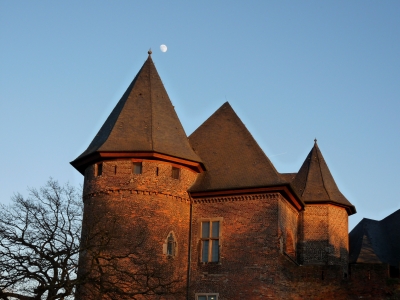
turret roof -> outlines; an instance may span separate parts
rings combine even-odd
[[[339,190],[315,140],[315,144],[292,182],[292,184],[305,203],[334,203],[346,207],[349,214],[353,214],[356,212],[355,208],[345,197]]]
[[[87,165],[87,158],[101,152],[116,153],[154,152],[186,160],[197,162],[201,161],[189,144],[188,139],[165,89],[153,62],[149,51],[149,56],[136,76],[103,125],[87,149],[76,159],[70,163],[82,173]]]
[[[197,180],[190,190],[192,192],[199,192],[260,187],[277,186],[285,183],[272,164],[227,101],[195,131],[189,137],[190,142],[194,150],[201,158],[205,165],[207,171],[199,175]]]

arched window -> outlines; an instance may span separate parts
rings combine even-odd
[[[165,240],[163,249],[163,253],[168,256],[176,256],[177,254],[177,242],[174,233],[171,231]]]

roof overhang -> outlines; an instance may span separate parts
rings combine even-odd
[[[205,167],[202,163],[183,159],[156,152],[96,152],[89,155],[75,160],[69,163],[83,175],[86,168],[91,165],[98,162],[107,160],[122,159],[134,159],[132,158],[141,159],[158,160],[172,163],[181,165],[190,169],[198,173],[201,173],[205,171]]]
[[[299,211],[304,209],[304,204],[299,198],[292,190],[290,186],[284,185],[278,185],[280,186],[263,187],[259,187],[239,189],[220,190],[214,191],[190,192],[191,197],[195,199],[198,198],[203,198],[221,196],[227,196],[243,194],[269,193],[278,192],[292,205]]]

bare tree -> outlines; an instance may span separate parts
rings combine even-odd
[[[0,299],[7,300],[15,299],[26,300],[59,299],[63,300],[74,299],[76,292],[79,299],[156,299],[170,294],[180,297],[182,282],[180,275],[175,272],[172,261],[167,258],[161,259],[156,250],[150,246],[147,224],[138,221],[129,231],[129,240],[126,233],[120,230],[118,219],[112,216],[106,219],[102,213],[100,217],[92,216],[87,217],[90,222],[85,223],[86,229],[81,241],[83,206],[80,192],[68,185],[60,186],[57,181],[50,179],[42,189],[29,189],[29,195],[26,199],[18,193],[13,197],[11,205],[0,205]]]
[[[50,179],[44,187],[39,190],[35,189],[29,189],[29,197],[25,198],[20,194],[16,194],[12,199],[12,205],[1,205],[0,218],[0,299],[68,299],[73,295],[75,286],[77,282],[77,264],[80,248],[80,239],[82,219],[82,206],[80,196],[76,189],[68,185],[62,187],[55,181]]]

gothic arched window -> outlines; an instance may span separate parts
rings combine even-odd
[[[173,232],[170,232],[167,237],[164,243],[163,252],[165,255],[172,256],[176,256],[177,254],[177,244],[175,236]]]

